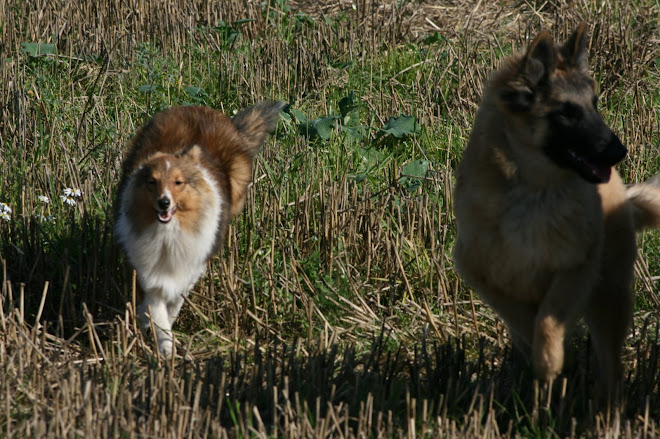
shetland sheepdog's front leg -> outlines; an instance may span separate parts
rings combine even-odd
[[[172,332],[171,328],[175,317],[171,319],[168,313],[168,307],[165,301],[161,298],[153,294],[145,293],[144,299],[138,309],[139,321],[143,329],[148,333],[151,326],[150,322],[153,321],[155,327],[158,346],[160,352],[164,357],[169,358],[173,355],[174,351]],[[181,297],[181,303],[184,300]]]
[[[179,313],[184,302],[184,300],[188,293],[177,296],[174,300],[167,302],[167,311],[169,319],[170,325],[173,325]]]

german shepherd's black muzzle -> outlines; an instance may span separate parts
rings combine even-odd
[[[557,111],[551,112],[548,116],[550,125],[550,129],[544,148],[545,153],[557,164],[562,167],[572,169],[587,181],[595,184],[608,182],[611,174],[611,167],[623,159],[627,153],[627,149],[605,123],[599,113],[594,109],[585,109],[577,104],[569,103],[563,103]]]

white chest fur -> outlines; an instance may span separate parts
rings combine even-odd
[[[168,223],[164,224],[157,221],[138,233],[132,223],[130,213],[123,207],[130,205],[130,192],[131,184],[129,183],[123,197],[124,201],[115,229],[117,238],[124,250],[131,264],[137,271],[139,283],[146,293],[157,296],[168,302],[188,293],[198,279],[205,272],[207,260],[216,246],[216,239],[221,217],[222,201],[214,181],[206,175],[205,177],[213,191],[206,197],[197,223],[193,229],[183,229],[176,216]]]

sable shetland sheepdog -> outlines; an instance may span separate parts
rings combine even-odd
[[[230,219],[242,210],[248,185],[251,179],[253,158],[261,145],[276,126],[283,102],[264,102],[244,110],[231,119],[211,108],[198,106],[175,107],[154,116],[136,135],[130,143],[123,165],[115,206],[116,221],[115,230],[116,236],[130,263],[136,270],[143,299],[138,309],[140,323],[145,329],[150,327],[149,315],[153,319],[160,352],[167,357],[173,354],[172,326],[189,291],[205,271],[207,261],[223,243]]]

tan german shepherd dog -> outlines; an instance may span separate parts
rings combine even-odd
[[[615,390],[622,373],[621,357],[622,347],[632,319],[633,266],[636,256],[636,229],[660,226],[660,186],[653,182],[625,187],[613,166],[625,157],[627,150],[602,119],[597,109],[596,85],[588,71],[586,25],[582,23],[563,46],[556,46],[549,32],[541,32],[524,53],[514,55],[492,76],[477,114],[470,140],[458,169],[455,191],[455,214],[459,231],[453,254],[456,267],[465,280],[506,321],[515,345],[531,356],[535,372],[539,379],[551,381],[563,370],[565,337],[578,319],[584,317],[590,329],[600,371],[600,383],[608,394]]]

